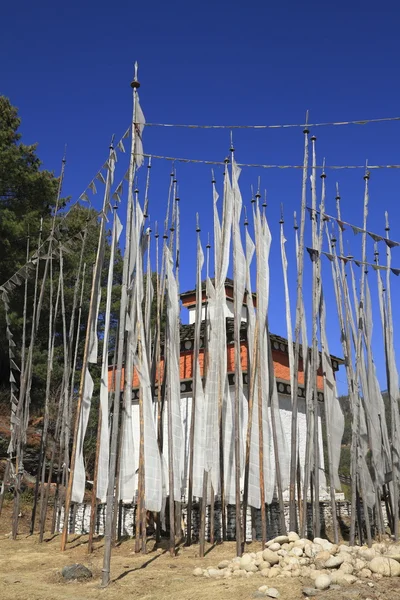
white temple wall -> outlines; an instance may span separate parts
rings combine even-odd
[[[184,479],[184,495],[186,498],[187,492],[188,473],[189,463],[189,450],[190,430],[192,403],[192,395],[181,395],[181,405],[182,425],[184,445],[183,463]],[[305,399],[298,398],[298,437],[301,477],[303,482],[304,472],[307,427],[306,429],[306,422]],[[290,453],[291,427],[292,412],[291,407],[291,400],[289,396],[279,394],[279,400],[280,416],[285,437],[287,441],[287,446]],[[329,492],[326,488],[326,479],[324,471],[324,460],[321,417],[319,414],[319,443],[320,465],[320,499],[329,498]],[[135,454],[134,459],[135,469],[137,472],[139,457],[139,410],[138,403],[134,401],[133,408],[133,420],[132,418],[135,446]],[[165,405],[163,424],[163,453],[166,464],[168,467],[168,406]],[[247,403],[243,414],[242,433],[242,447],[245,451],[247,428]],[[289,494],[288,489],[284,491],[284,499],[288,500]],[[230,393],[234,396],[234,387],[230,386]],[[157,404],[155,404],[155,418],[157,418]],[[247,386],[244,386],[244,393],[247,394]]]

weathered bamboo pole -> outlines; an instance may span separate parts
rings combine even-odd
[[[206,530],[206,516],[208,500],[208,472],[204,468],[203,479],[202,497],[200,507],[200,518],[199,541],[199,556],[203,559],[205,552]],[[208,370],[209,355],[208,352],[209,331],[208,320],[208,305],[207,294],[206,296],[204,320],[203,339],[204,354],[203,367],[203,388],[204,388],[207,376]],[[209,277],[209,268],[210,250],[211,246],[208,238],[208,242],[206,246],[206,281]],[[214,176],[213,174],[212,184],[215,184]]]
[[[195,413],[196,407],[196,395],[198,390],[198,386],[203,384],[198,380],[197,373],[197,365],[199,358],[201,320],[202,304],[202,290],[201,275],[202,263],[200,233],[199,215],[196,213],[197,252],[196,300],[194,339],[194,346],[192,368],[192,375],[193,379],[192,394],[191,415],[189,439],[189,458],[188,481],[187,527],[187,536],[186,543],[189,547],[192,542],[192,517],[193,495],[193,480],[194,458]]]
[[[240,254],[243,254],[241,246],[239,222],[240,223],[241,202],[240,193],[238,187],[237,174],[234,156],[234,149],[231,141],[231,149],[233,210],[233,269],[234,291],[234,346],[235,368],[234,388],[235,392],[234,397],[234,429],[235,483],[235,528],[236,550],[237,557],[242,555],[241,504],[240,477],[240,402],[241,400],[240,395],[242,383],[241,355],[240,342],[241,316],[241,310],[243,303],[242,291],[239,285],[239,277],[243,277],[244,273],[240,274],[238,271],[238,264],[240,266]]]
[[[55,457],[56,443],[56,439],[59,433],[59,429],[61,417],[61,405],[59,404],[58,409],[54,436],[52,441],[50,463],[49,461],[48,483],[45,487],[46,473],[46,468],[45,459],[42,463],[41,483],[39,509],[39,542],[41,543],[43,540],[48,502],[49,495]],[[53,316],[52,329],[52,342],[51,351],[54,355],[54,349],[56,330],[56,321],[58,312],[60,296],[61,282],[59,278]],[[50,400],[50,378],[46,382],[46,395]]]
[[[339,532],[336,508],[335,489],[333,470],[331,431],[330,417],[326,399],[326,395],[327,385],[325,373],[323,373],[324,391],[325,400],[324,403],[328,451],[328,460],[330,484],[330,494],[332,518],[332,524],[335,545],[339,543]],[[319,296],[320,328],[321,328],[321,311],[323,307],[325,313],[324,300],[322,296],[322,276],[321,253],[323,242],[325,205],[326,191],[326,175],[324,169],[321,175],[322,185],[320,209],[320,220],[318,236],[318,248],[319,288]],[[322,357],[324,349],[321,335],[321,363],[323,366]],[[325,328],[325,321],[322,325]]]
[[[351,472],[352,476],[351,495],[351,502],[350,541],[351,545],[354,545],[355,535],[355,523],[357,495],[357,475],[360,471],[359,464],[359,456],[360,450],[359,446],[360,416],[361,411],[359,394],[356,398],[356,402],[354,418],[354,423],[352,435],[352,451]],[[363,332],[364,308],[365,286],[365,268],[363,265],[362,270],[360,286],[360,294],[357,317],[358,327],[356,349],[356,384],[359,385],[361,364],[362,340]],[[369,194],[368,188],[369,174],[367,171],[364,177],[365,184],[363,220],[362,249],[362,260],[364,264],[366,260],[366,231],[368,210]],[[368,510],[364,510],[364,515],[367,521],[368,515]]]
[[[41,243],[43,228],[43,219],[41,219],[38,243],[38,247],[34,289],[33,308],[30,343],[29,348],[26,367],[23,378],[21,379],[17,415],[19,422],[18,428],[16,432],[16,479],[14,491],[14,497],[12,523],[12,538],[15,540],[17,536],[21,487],[23,472],[23,461],[24,447],[26,443],[26,433],[29,402],[29,397],[30,383],[32,371],[32,360],[36,329],[37,302],[39,271],[40,260],[39,251]],[[14,433],[13,431],[11,442],[13,447],[15,442],[13,441]]]
[[[291,453],[290,474],[289,497],[289,527],[292,531],[296,529],[296,501],[295,494],[297,461],[298,423],[298,379],[300,340],[302,313],[302,295],[303,273],[304,238],[305,218],[307,191],[308,151],[308,135],[309,131],[306,125],[304,132],[304,152],[302,186],[301,212],[300,227],[300,240],[298,256],[297,290],[296,309],[295,338],[294,363],[293,392],[292,421],[291,419]],[[308,121],[308,112],[306,118],[306,124]]]
[[[244,486],[243,503],[243,525],[242,548],[243,553],[246,541],[246,524],[248,501],[249,471],[250,447],[252,424],[252,418],[254,407],[254,396],[257,371],[258,345],[258,329],[256,326],[254,334],[253,349],[251,362],[248,361],[248,378],[250,376],[248,399],[248,423],[246,435],[246,445]],[[249,345],[248,347],[248,356],[249,354]]]
[[[107,586],[110,580],[111,545],[112,541],[114,488],[116,471],[118,432],[120,407],[121,385],[126,316],[128,296],[128,285],[131,225],[133,201],[133,187],[136,165],[136,148],[137,108],[138,100],[137,91],[140,86],[137,77],[137,64],[135,64],[135,75],[131,86],[133,90],[133,105],[132,140],[128,177],[129,181],[127,216],[127,230],[126,247],[124,256],[123,269],[118,340],[118,348],[115,391],[114,396],[114,414],[111,441],[109,481],[107,496],[107,505],[105,539],[105,545],[103,565],[102,587]]]
[[[317,375],[319,364],[319,358],[317,332],[319,296],[319,283],[317,279],[319,275],[318,262],[318,258],[312,261],[312,337],[311,360],[312,410],[312,412],[309,417],[313,422],[313,478],[315,493],[313,508],[313,531],[314,537],[320,537],[319,497],[320,490],[319,481],[319,423],[318,419],[319,415],[318,398]],[[311,138],[312,146],[312,175],[311,179],[312,213],[312,241],[313,249],[317,249],[317,222],[316,201],[317,197],[316,182],[316,138],[313,134]],[[305,483],[305,495],[307,490]]]
[[[92,284],[86,333],[84,350],[82,362],[80,385],[77,402],[73,441],[70,463],[70,470],[65,500],[64,515],[64,524],[61,541],[61,550],[65,551],[68,538],[68,518],[71,502],[77,449],[78,434],[81,418],[81,414],[83,397],[89,358],[89,348],[92,329],[96,317],[97,305],[97,297],[103,262],[103,249],[105,238],[105,220],[109,205],[109,198],[112,176],[111,165],[107,172],[107,177],[101,216],[99,239],[93,273]],[[110,159],[115,151],[110,147]]]
[[[393,531],[396,543],[399,538],[399,502],[400,464],[398,443],[400,439],[400,427],[399,406],[398,404],[399,396],[398,373],[396,365],[394,346],[393,320],[391,296],[391,284],[390,280],[391,258],[391,246],[387,243],[386,255],[387,259],[386,266],[386,301],[387,311],[387,344],[390,355],[389,359],[388,380],[388,387],[391,398],[391,425],[392,429],[391,433],[392,439],[391,447],[392,457],[393,479]],[[386,239],[389,239],[389,230],[390,232],[388,212],[385,212],[385,225]]]
[[[95,460],[93,478],[93,486],[91,500],[91,507],[88,546],[89,555],[93,550],[93,539],[95,530],[97,509],[97,491],[100,447],[100,443],[102,427],[102,410],[100,405],[99,405]],[[107,285],[106,312],[105,321],[105,327],[108,329],[110,311],[111,311],[111,301],[114,264],[114,260],[116,249],[118,243],[117,220],[117,212],[118,206],[116,203],[113,208],[113,225],[112,242],[110,254],[110,260]],[[103,341],[102,371],[103,371],[105,362],[108,361],[108,349],[109,335],[107,329]],[[101,376],[103,377],[103,372]]]

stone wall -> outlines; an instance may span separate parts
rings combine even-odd
[[[261,510],[248,509],[246,523],[246,541],[249,542],[253,539],[261,540]],[[267,539],[271,539],[282,533],[280,525],[280,513],[278,503],[274,503],[266,507],[267,531]],[[136,508],[128,505],[122,505],[120,516],[121,532],[123,536],[133,537],[135,533],[135,524]],[[351,511],[350,503],[346,501],[340,501],[335,504],[341,536],[346,539],[349,527]],[[86,534],[89,530],[91,506],[87,505],[80,505],[76,511],[75,534]],[[332,523],[332,512],[330,502],[320,502],[321,537],[331,537]],[[229,504],[226,508],[226,522],[227,540],[235,540],[235,506]],[[214,521],[215,541],[220,541],[222,537],[222,517],[220,503],[215,501]],[[192,521],[192,538],[194,542],[198,541],[200,522],[200,503],[194,503]],[[105,527],[105,505],[100,505],[97,510],[96,529],[96,534],[102,535]],[[312,536],[312,506],[308,504],[308,536]],[[208,507],[206,517],[206,536],[209,541],[210,529],[210,507]],[[284,516],[287,530],[289,528],[289,503],[285,503]],[[385,527],[388,523],[385,506],[382,502],[382,511]],[[183,522],[186,526],[186,506],[182,512]],[[374,512],[370,511],[371,526],[374,527]],[[166,533],[167,525],[163,522],[162,527]],[[361,521],[363,522],[363,509],[361,505]],[[60,526],[63,527],[63,515]]]

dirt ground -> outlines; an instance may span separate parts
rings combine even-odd
[[[217,580],[193,577],[192,572],[195,567],[217,566],[221,560],[232,558],[235,554],[235,543],[226,543],[208,548],[205,559],[198,558],[198,546],[179,547],[176,558],[170,555],[165,541],[158,548],[153,541],[149,541],[147,555],[134,554],[134,542],[130,540],[124,541],[113,549],[111,567],[111,584],[104,590],[100,586],[103,552],[103,540],[96,541],[93,555],[87,555],[87,536],[71,535],[66,552],[60,552],[60,536],[47,535],[43,543],[39,544],[37,535],[30,536],[26,534],[29,521],[29,512],[24,513],[21,519],[21,532],[16,541],[9,538],[10,524],[6,510],[2,515],[0,526],[0,600],[88,600],[93,599],[116,600],[122,598],[149,600],[250,600],[260,585],[269,584],[280,591],[280,600],[298,600],[304,597],[302,593],[303,586],[311,585],[311,581],[299,579],[265,579],[257,575],[244,579]],[[400,600],[400,578],[376,581],[373,588],[364,583],[346,588],[324,592],[319,596],[325,600],[357,600],[376,599]],[[85,582],[64,582],[60,574],[63,567],[78,562],[87,566],[93,573],[93,578]],[[248,551],[258,551],[261,544],[248,545]]]

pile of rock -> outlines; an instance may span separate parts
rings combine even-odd
[[[257,575],[270,579],[278,579],[298,577],[313,581],[313,586],[304,590],[323,590],[332,587],[348,585],[364,580],[372,587],[374,581],[386,576],[396,577],[400,576],[400,547],[388,541],[379,543],[374,543],[371,548],[364,546],[349,546],[345,544],[336,545],[323,538],[314,538],[314,540],[302,539],[294,531],[286,535],[279,536],[267,542],[265,550],[254,553],[247,553],[229,560],[222,561],[217,567],[210,567],[206,569],[196,568],[192,574],[209,578],[253,577]],[[268,596],[268,586],[260,586],[258,593]]]

